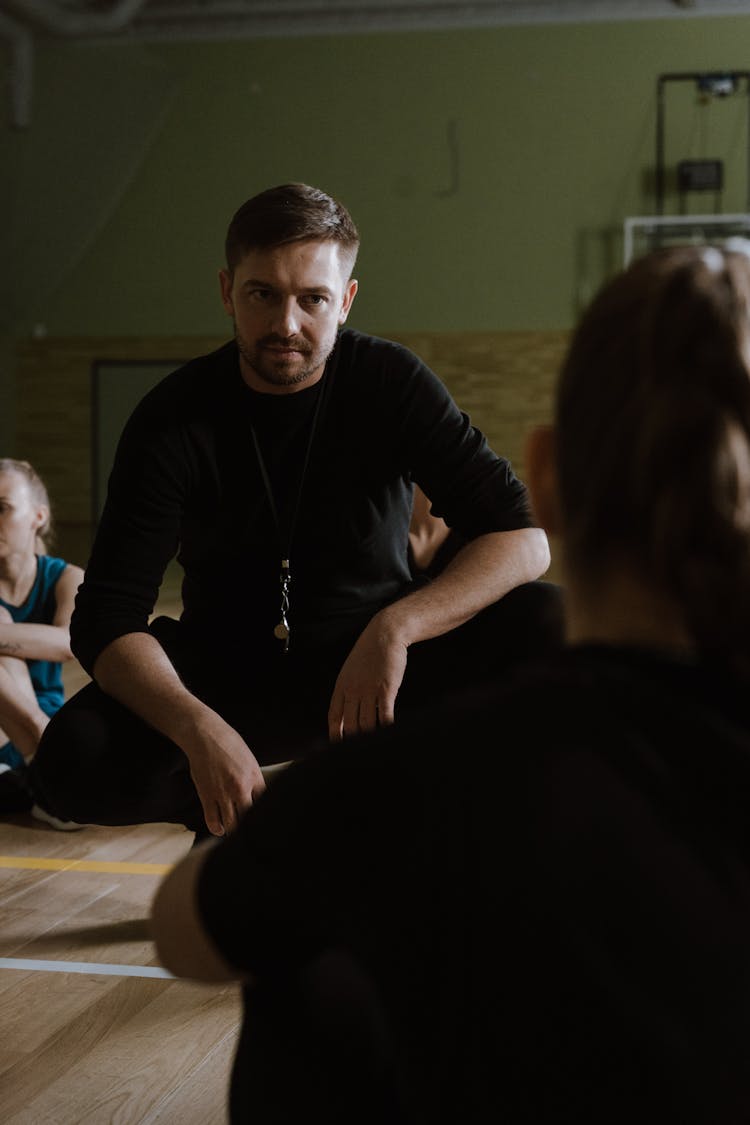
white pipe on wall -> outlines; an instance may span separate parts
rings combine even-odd
[[[100,34],[121,30],[129,24],[144,4],[146,0],[119,0],[108,10],[104,12],[77,13],[66,10],[47,0],[2,0],[1,7],[23,20],[28,24],[32,24],[48,32],[64,36],[80,36]]]
[[[24,26],[0,12],[0,36],[8,40],[11,57],[9,76],[9,86],[11,125],[15,128],[25,128],[29,126],[31,118],[34,49],[32,36]]]
[[[77,37],[115,32],[126,27],[147,0],[118,0],[107,12],[77,13],[66,11],[46,0],[0,0],[0,35],[8,41],[11,55],[9,88],[11,124],[15,128],[26,128],[30,125],[33,87],[34,46],[31,27],[62,36]]]

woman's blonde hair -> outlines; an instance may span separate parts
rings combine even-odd
[[[36,531],[37,547],[38,553],[47,553],[54,539],[54,533],[51,508],[48,492],[43,480],[29,462],[10,458],[0,458],[0,472],[12,471],[24,477],[27,482],[34,503],[45,507],[47,512],[46,520]]]

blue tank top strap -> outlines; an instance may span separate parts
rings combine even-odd
[[[22,605],[14,606],[0,598],[0,604],[9,611],[13,620],[19,622],[50,624],[54,616],[56,601],[54,592],[57,581],[67,565],[65,560],[49,556],[37,556],[37,572],[31,591]]]
[[[57,606],[55,592],[56,584],[67,565],[65,560],[50,556],[38,556],[36,577],[29,595],[21,606],[14,606],[0,599],[0,603],[9,611],[15,623],[52,624]],[[39,660],[28,660],[27,665],[38,703],[45,713],[51,715],[61,706],[64,700],[61,666],[58,662]]]

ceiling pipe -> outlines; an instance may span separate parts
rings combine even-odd
[[[118,0],[108,11],[102,12],[77,13],[66,10],[44,0],[2,0],[2,8],[23,20],[27,24],[32,24],[42,30],[61,36],[81,36],[103,34],[119,31],[128,26],[147,0]]]
[[[30,125],[32,100],[34,47],[32,37],[28,30],[19,23],[0,12],[0,35],[8,41],[10,49],[9,89],[11,124],[13,128],[23,129]]]

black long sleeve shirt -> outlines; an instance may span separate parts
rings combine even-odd
[[[414,355],[402,346],[348,329],[340,333],[321,381],[290,396],[253,393],[243,381],[235,342],[178,369],[147,394],[130,417],[118,445],[106,503],[71,625],[72,650],[89,672],[100,652],[118,636],[145,631],[168,562],[176,556],[183,569],[183,623],[201,639],[224,650],[266,640],[279,620],[279,561],[289,553],[293,578],[290,615],[297,644],[314,646],[323,640],[357,633],[377,610],[409,589],[407,542],[413,480],[430,496],[434,511],[469,539],[485,533],[530,526],[525,488],[456,405],[442,382]],[[290,529],[316,402],[324,394],[294,527]],[[272,488],[279,525],[273,517],[250,428],[254,427]]]

